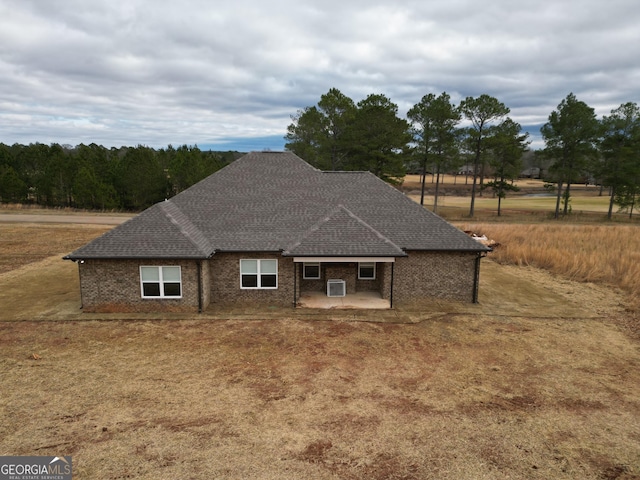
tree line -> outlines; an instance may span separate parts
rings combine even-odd
[[[304,108],[293,115],[285,137],[287,148],[321,170],[368,170],[390,183],[400,184],[407,171],[421,173],[421,204],[424,204],[426,175],[431,173],[435,178],[434,211],[437,207],[441,175],[463,169],[471,172],[473,179],[469,215],[473,217],[476,194],[490,188],[498,198],[498,215],[501,201],[509,191],[517,189],[513,183],[523,169],[522,159],[529,146],[528,134],[508,116],[510,109],[497,99],[486,94],[467,98],[455,105],[447,93],[426,95],[408,111],[406,120],[398,116],[398,106],[383,94],[372,94],[357,103],[334,87],[321,97],[317,105]],[[7,145],[0,143],[0,203],[29,203],[52,207],[71,207],[85,209],[138,211],[180,192],[237,158],[238,153],[202,151],[196,146],[169,147],[157,150],[146,146],[107,148],[96,144],[72,146],[53,144]],[[609,219],[615,204],[632,214],[640,198],[640,111],[636,103],[624,103],[599,120],[594,110],[571,93],[551,113],[541,131],[546,148],[535,152],[535,157],[547,165],[544,178],[556,188],[556,217],[570,213],[571,185],[590,177],[610,190]]]
[[[392,183],[400,183],[407,170],[420,172],[421,178],[421,204],[424,204],[426,175],[433,174],[436,178],[434,212],[437,208],[441,174],[458,171],[465,164],[473,177],[469,215],[473,217],[477,192],[490,188],[498,198],[498,215],[501,201],[510,190],[517,190],[513,183],[523,169],[522,159],[530,143],[527,133],[523,133],[520,125],[509,117],[510,109],[496,98],[485,94],[475,97],[467,97],[456,106],[447,93],[426,95],[408,111],[406,120],[398,117],[398,106],[384,95],[374,94],[357,103],[334,87],[321,97],[317,105],[306,107],[293,115],[285,137],[286,147],[322,170],[367,170]],[[594,110],[571,93],[553,110],[541,131],[546,148],[536,152],[536,157],[549,165],[544,178],[557,187],[556,217],[570,213],[571,184],[591,177],[611,190],[610,219],[614,203],[631,213],[640,197],[640,113],[637,104],[629,102],[611,111],[611,115],[597,120]]]
[[[30,203],[50,207],[68,207],[97,210],[121,210],[138,211],[174,195],[209,175],[236,158],[235,152],[220,152],[202,151],[196,146],[170,146],[158,150],[145,146],[110,148],[94,144],[71,147],[54,144],[49,145],[38,143],[26,145],[16,144],[10,146],[0,143],[0,201],[4,203]]]

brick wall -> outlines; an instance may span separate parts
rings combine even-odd
[[[357,264],[353,263],[342,264],[338,263],[333,263],[324,265],[325,273],[325,290],[326,288],[326,280],[336,279],[345,281],[346,294],[352,294],[356,292]]]
[[[245,254],[229,253],[220,253],[202,262],[201,276],[202,294],[202,307],[249,302],[266,306],[292,306],[294,298],[294,274],[297,288],[296,298],[313,282],[321,291],[325,291],[327,278],[339,278],[347,280],[347,292],[370,290],[379,291],[384,298],[389,298],[392,264],[377,263],[375,281],[357,281],[357,265],[334,266],[322,271],[322,281],[302,281],[301,265],[294,267],[293,259],[270,253]],[[197,261],[135,260],[87,260],[79,266],[83,309],[87,312],[198,312]],[[426,297],[446,298],[468,302],[473,302],[476,253],[438,252],[420,252],[412,251],[407,258],[396,258],[393,277],[393,304],[397,305]],[[145,299],[141,297],[139,269],[140,265],[157,266],[180,265],[182,273],[182,299]],[[240,259],[278,259],[278,289],[240,289]]]
[[[210,260],[202,261],[201,273],[202,283],[202,297],[203,295],[202,304],[202,310],[206,309],[209,305],[211,301],[211,275]]]
[[[377,292],[381,294],[384,299],[383,291],[381,290],[383,283],[384,275],[386,264],[381,262],[376,262],[376,266],[375,279],[358,279],[358,264],[355,265],[356,290],[357,292],[370,291]]]
[[[394,268],[394,264],[390,263],[377,263],[377,270],[376,274],[379,280],[379,286],[381,295],[383,299],[390,299],[391,285],[391,273]]]
[[[305,292],[326,292],[326,275],[325,271],[324,264],[320,263],[320,279],[303,279],[303,263],[297,263],[298,267],[300,270],[300,277],[299,275],[300,283],[300,291]]]
[[[409,251],[408,257],[398,258],[395,264],[394,273],[393,300],[394,306],[424,297],[433,297],[457,300],[467,302],[473,302],[474,290],[476,253],[452,252],[429,252]]]
[[[210,260],[211,292],[210,290],[212,309],[217,304],[240,304],[244,303],[279,306],[293,306],[294,298],[294,263],[291,257],[283,257],[279,254],[269,253],[217,253]],[[276,259],[278,263],[278,289],[240,289],[240,259]]]
[[[83,311],[90,312],[198,312],[198,298],[197,261],[137,260],[86,260],[79,265]],[[177,265],[181,266],[182,284],[182,299],[155,299],[141,298],[140,272],[139,268],[141,266],[168,266]],[[207,290],[209,286],[202,284],[203,292]],[[205,283],[207,279],[203,274],[202,278]],[[206,260],[202,270],[206,270]]]

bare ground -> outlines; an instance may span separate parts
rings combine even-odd
[[[152,317],[80,314],[76,266],[59,258],[71,248],[0,274],[0,416],[0,453],[72,455],[77,479],[167,478],[272,479],[640,479],[640,347],[623,293],[597,285],[569,282],[532,268],[507,267],[483,261],[479,306],[434,301],[386,312],[301,312],[283,308],[259,312],[240,307],[198,316]]]

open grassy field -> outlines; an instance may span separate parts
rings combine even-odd
[[[75,479],[176,478],[207,479],[640,479],[640,347],[634,313],[629,311],[629,291],[600,284],[602,278],[585,283],[529,266],[504,265],[490,259],[483,260],[479,305],[434,301],[390,312],[338,311],[320,313],[286,309],[260,311],[245,307],[198,316],[93,315],[80,313],[76,266],[61,256],[109,227],[0,224],[0,253],[4,259],[0,282],[0,452],[5,455],[73,455]],[[486,231],[508,245],[517,242],[504,231]]]
[[[501,207],[506,211],[513,210],[520,212],[530,211],[539,212],[544,211],[552,213],[555,211],[556,197],[552,195],[545,196],[513,196],[503,199]],[[609,196],[574,196],[571,202],[572,213],[591,212],[595,212],[606,214],[609,206]],[[449,196],[439,197],[438,203],[439,207],[454,207],[464,209],[468,212],[471,197]],[[481,210],[496,211],[498,199],[486,194],[484,197],[476,197],[475,208]],[[433,205],[434,196],[425,196],[425,205],[428,207]],[[410,197],[419,203],[419,195],[410,195]]]
[[[502,217],[497,217],[498,199],[489,191],[482,192],[478,190],[475,202],[475,219],[509,222],[538,222],[552,217],[556,207],[556,191],[545,189],[543,181],[535,179],[519,179],[515,183],[521,190],[517,192],[509,192],[506,198],[501,201]],[[602,193],[600,187],[592,185],[572,185],[570,207],[572,221],[583,221],[600,222],[604,220],[608,211],[610,198],[605,189]],[[437,212],[448,220],[463,221],[469,217],[471,178],[466,185],[464,176],[455,177],[448,175],[440,188]],[[420,176],[408,174],[402,186],[403,192],[416,202],[420,203]],[[431,178],[427,176],[426,192],[424,204],[427,209],[433,210],[434,198],[433,191],[436,185],[431,183]],[[640,218],[637,214],[633,220],[628,220],[628,213],[618,211],[618,207],[614,206],[613,215],[616,222],[640,224]]]

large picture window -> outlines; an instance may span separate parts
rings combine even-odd
[[[140,266],[141,290],[142,298],[179,298],[182,296],[181,275],[181,266]]]
[[[376,266],[375,262],[364,262],[358,264],[358,279],[373,280],[375,279],[376,271]]]
[[[303,279],[320,279],[320,263],[303,263]]]
[[[277,260],[240,260],[240,266],[241,288],[246,289],[277,289]]]

